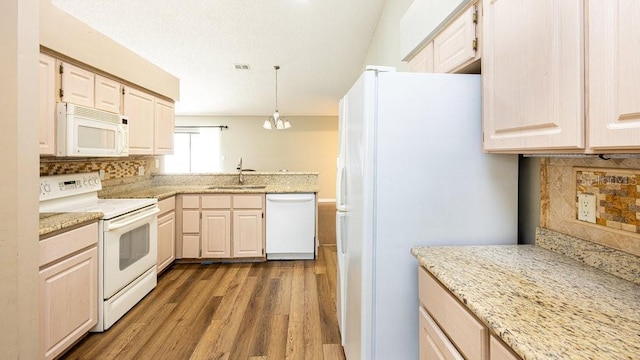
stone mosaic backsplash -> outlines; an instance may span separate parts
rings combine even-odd
[[[587,169],[575,168],[576,188],[578,194],[592,194],[596,196],[596,223],[599,225],[632,232],[640,233],[640,198],[638,176],[632,172],[626,172],[616,169]]]
[[[138,157],[116,158],[91,158],[64,160],[58,158],[54,159],[40,158],[40,176],[44,176],[64,174],[93,172],[95,171],[104,170],[105,175],[102,183],[107,183],[111,180],[133,179],[137,180],[150,179],[151,173],[155,171],[155,162],[153,156],[142,156]],[[144,169],[144,175],[139,175],[139,169],[142,165]]]
[[[615,158],[608,160],[596,158],[552,158],[541,158],[541,211],[540,226],[546,228],[628,253],[640,256],[640,210],[640,191],[636,182],[640,182],[640,158]],[[597,204],[596,224],[577,220],[578,193],[596,194]]]

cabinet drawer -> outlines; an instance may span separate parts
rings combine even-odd
[[[488,352],[489,338],[488,329],[480,322],[445,288],[423,268],[419,266],[419,294],[420,302],[465,357],[471,360],[481,360],[488,359]]]
[[[512,350],[505,345],[498,339],[492,335],[490,337],[490,360],[517,360],[522,359],[511,351]]]
[[[170,211],[174,211],[175,209],[175,196],[162,200],[158,202],[158,206],[160,210],[158,216],[160,216]]]
[[[463,358],[454,346],[438,326],[422,307],[419,307],[420,345],[420,360],[435,359],[458,360],[463,360]]]
[[[203,195],[202,198],[202,209],[231,209],[231,195]]]
[[[91,224],[44,239],[39,242],[39,266],[45,265],[53,261],[60,259],[80,250],[98,243],[98,223],[96,222]]]
[[[182,208],[189,208],[194,209],[192,208],[198,209],[200,206],[200,196],[198,195],[183,195],[182,198]]]
[[[262,209],[264,196],[262,195],[235,195],[233,201],[234,209]]]

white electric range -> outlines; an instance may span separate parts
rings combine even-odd
[[[98,172],[40,177],[40,212],[102,212],[103,216],[99,223],[98,262],[98,324],[90,331],[101,332],[109,328],[156,286],[157,282],[156,264],[157,260],[157,199],[99,199],[97,195],[102,186]]]

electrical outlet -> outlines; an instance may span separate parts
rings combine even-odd
[[[145,172],[145,170],[144,166],[139,166],[138,169],[138,174],[139,176],[143,176]]]
[[[586,221],[587,222],[596,223],[596,196],[592,194],[578,194],[578,220]]]
[[[99,178],[102,180],[104,180],[105,176],[105,171],[104,169],[100,169],[99,172]]]

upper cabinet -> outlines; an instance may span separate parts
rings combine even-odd
[[[640,73],[637,68],[640,63],[640,28],[637,23],[640,13],[640,2],[631,0],[608,1],[592,0],[588,4],[588,41],[586,49],[588,68],[593,70],[588,73],[588,121],[589,145],[592,150],[612,149],[640,151],[640,87]]]
[[[55,155],[55,106],[56,98],[55,94],[56,84],[56,59],[46,54],[40,54],[39,65],[39,141],[40,155]]]
[[[172,103],[149,94],[130,87],[125,87],[124,94],[124,115],[128,116],[129,120],[129,153],[140,155],[154,155],[169,154],[173,152],[174,108]]]
[[[431,72],[442,73],[465,72],[479,72],[478,60],[481,56],[481,43],[480,39],[482,10],[480,1],[468,1],[427,2],[421,5],[422,1],[415,1],[401,20],[401,35],[403,47],[415,43],[417,34],[427,34],[418,42],[420,43],[403,58],[408,62],[411,72]]]
[[[595,0],[572,1],[554,0],[483,0],[483,52],[482,63],[483,85],[483,115],[484,147],[485,151],[519,153],[570,152],[575,153],[640,152],[640,100],[636,95],[640,87],[640,75],[636,70],[640,55],[637,45],[640,40],[640,28],[636,25],[640,10],[640,3],[630,0],[599,1]]]
[[[492,0],[483,2],[483,54],[482,61],[483,95],[484,150],[555,149],[584,149],[584,116],[583,95],[584,91],[582,51],[582,31],[583,7],[580,1],[548,0]]]
[[[99,75],[95,75],[95,108],[115,113],[121,113],[122,93],[122,87],[120,83],[111,79]]]
[[[85,106],[115,113],[121,113],[121,84],[116,81],[94,73],[90,71],[62,61],[61,66],[61,84],[60,95],[61,101]]]
[[[155,112],[154,116],[155,118],[154,155],[169,154],[173,153],[173,144],[174,120],[174,107],[173,103],[157,98],[155,100]]]
[[[95,91],[95,74],[92,72],[62,61],[61,66],[61,71],[62,77],[60,95],[62,102],[66,102],[89,107],[94,107],[95,105],[94,95]]]
[[[132,155],[152,155],[154,143],[154,96],[130,87],[125,87],[124,96],[124,109],[123,114],[129,118],[129,153]]]
[[[56,125],[55,103],[59,101],[71,103],[114,113],[122,114],[129,117],[129,143],[131,155],[159,155],[173,153],[174,107],[173,102],[159,98],[149,92],[127,85],[127,86],[103,73],[99,74],[63,60],[58,60],[47,54],[41,54],[39,67],[40,99],[40,155],[55,155]]]

